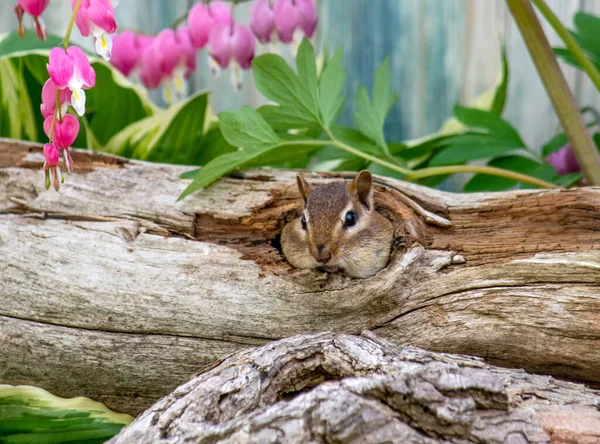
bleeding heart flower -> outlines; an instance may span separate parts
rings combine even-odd
[[[129,76],[136,67],[138,63],[141,53],[141,49],[136,34],[130,31],[124,31],[114,37],[112,55],[110,63],[126,76]]]
[[[112,45],[112,38],[107,34],[111,34],[116,31],[117,27],[114,14],[114,7],[111,0],[81,0],[75,21],[78,28],[83,36],[93,35],[95,40],[95,48],[97,53],[107,61],[111,59]],[[71,0],[73,10],[78,0]]]
[[[142,51],[140,59],[140,78],[145,86],[150,89],[154,89],[159,87],[161,83],[163,75],[160,66],[158,59],[158,55],[156,52],[155,45],[149,43]]]
[[[229,5],[223,1],[213,1],[208,5],[201,3],[196,3],[190,10],[188,16],[188,30],[192,45],[197,49],[202,49],[208,41],[212,28],[217,24],[231,24],[232,20],[231,11]]]
[[[270,0],[255,0],[250,11],[250,28],[261,43],[267,43],[271,41],[275,30],[275,18]]]
[[[558,150],[550,154],[546,157],[546,161],[553,166],[554,166],[559,175],[565,174],[579,172],[580,168],[571,146],[568,144]]]
[[[74,116],[70,114],[64,114],[61,119],[55,119],[51,137],[53,143],[64,149],[69,148],[74,142],[79,132],[80,126],[78,119]],[[53,117],[49,115],[44,121],[44,130],[50,138],[50,131],[53,119]]]
[[[50,0],[18,0],[18,5],[14,8],[18,19],[18,35],[22,37],[24,36],[26,31],[23,22],[24,14],[25,12],[33,16],[36,30],[36,34],[39,39],[43,41],[46,39],[47,35],[45,26],[40,16],[48,6]]]
[[[54,115],[56,108],[57,87],[52,79],[48,79],[45,83],[42,90],[42,97],[41,112],[44,118],[46,118]],[[65,114],[70,103],[72,94],[69,89],[63,89],[60,93],[60,110],[61,114]]]
[[[211,49],[211,56],[218,64],[222,68],[231,67],[231,80],[235,88],[240,89],[242,85],[239,68],[246,69],[250,68],[255,49],[255,37],[248,26],[237,24],[228,25],[222,24],[218,24],[214,26],[209,38],[209,42]]]
[[[48,143],[44,145],[43,151],[45,159],[44,167],[45,175],[45,188],[49,189],[51,183],[56,191],[59,191],[60,184],[63,180],[59,165],[60,149],[55,143]]]
[[[85,112],[85,101],[86,99],[84,89],[92,88],[95,85],[96,75],[85,53],[79,48],[75,46],[70,46],[66,51],[60,48],[55,48],[51,50],[47,67],[49,73],[51,78],[57,87],[62,90],[67,88],[72,92],[71,103],[81,117]]]
[[[275,23],[280,40],[285,43],[290,43],[294,38],[294,30],[301,29],[308,38],[312,37],[317,24],[316,10],[314,5],[313,0],[275,0],[274,7],[274,17]]]

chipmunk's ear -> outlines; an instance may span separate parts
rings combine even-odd
[[[307,204],[306,203],[311,192],[311,188],[309,184],[307,182],[301,175],[297,175],[297,182],[298,188],[303,199],[305,204]]]
[[[366,208],[370,210],[372,206],[372,177],[371,173],[367,170],[363,170],[358,174],[352,182],[348,185],[348,189],[350,193],[358,199]]]

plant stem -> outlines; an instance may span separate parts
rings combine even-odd
[[[600,157],[587,130],[574,98],[559,67],[551,48],[533,8],[529,0],[505,0],[519,29],[559,119],[564,129],[581,169],[590,185],[600,185]]]
[[[531,0],[563,41],[569,50],[577,60],[584,71],[586,72],[598,91],[600,91],[600,73],[590,59],[585,54],[583,50],[569,31],[560,21],[558,18],[543,0]]]
[[[413,171],[406,178],[409,180],[419,179],[432,176],[452,174],[457,173],[477,173],[500,177],[526,183],[537,186],[541,188],[560,188],[560,186],[537,178],[512,171],[494,167],[471,165],[455,165],[449,166],[431,167]]]
[[[508,170],[487,166],[465,165],[446,166],[425,168],[418,170],[409,170],[361,151],[342,142],[336,139],[334,135],[326,127],[325,130],[330,138],[333,145],[358,157],[360,157],[383,166],[404,175],[407,180],[413,180],[433,176],[444,175],[458,173],[476,173],[502,177],[526,183],[543,188],[557,188],[558,186],[552,183],[519,173]]]
[[[70,38],[74,24],[76,16],[80,6],[81,2],[81,0],[77,0],[77,1],[73,9],[72,13],[65,36],[63,44],[65,50],[67,49],[69,44]]]

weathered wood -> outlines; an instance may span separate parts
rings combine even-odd
[[[523,372],[487,366],[482,360],[455,355],[437,354],[410,347],[401,348],[386,342],[367,332],[366,337],[325,334],[301,336],[272,343],[257,349],[237,353],[181,386],[147,410],[108,443],[114,444],[171,443],[331,443],[446,443],[450,442],[505,443],[586,443],[600,442],[600,412],[596,407],[600,394],[583,386]]]
[[[447,228],[424,222],[399,200],[395,189],[378,185],[376,197],[381,211],[397,221],[398,249],[389,266],[371,279],[351,279],[338,274],[293,270],[277,250],[278,234],[300,204],[293,171],[253,170],[224,180],[178,203],[176,198],[188,183],[178,178],[184,167],[134,162],[84,151],[73,153],[78,172],[69,176],[59,193],[43,191],[41,146],[0,140],[0,339],[0,381],[4,383],[35,384],[62,396],[87,396],[104,402],[113,409],[135,414],[189,378],[199,368],[236,349],[295,335],[327,330],[352,334],[369,329],[393,342],[440,351],[482,356],[492,363],[600,385],[600,190],[596,188],[456,195],[389,179],[385,183],[401,190],[426,209],[452,221]],[[399,213],[411,216],[411,230],[420,236],[422,245],[406,234]],[[333,175],[314,175],[312,182],[335,180]]]

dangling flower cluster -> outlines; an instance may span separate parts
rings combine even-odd
[[[242,85],[241,75],[243,70],[249,69],[255,53],[256,38],[262,43],[272,45],[278,41],[298,44],[303,36],[312,37],[317,23],[316,9],[312,0],[255,0],[251,7],[250,26],[235,22],[229,5],[226,1],[217,0],[207,3],[195,3],[187,15],[187,26],[163,30],[155,37],[139,35],[126,31],[115,37],[112,62],[126,77],[137,73],[145,86],[151,90],[162,86],[167,103],[183,96],[185,81],[196,68],[196,51],[209,47],[211,71],[216,74],[222,69],[230,69],[232,83],[238,90]]]
[[[47,67],[49,78],[45,83],[42,90],[41,112],[44,118],[44,130],[50,141],[44,145],[43,152],[45,159],[44,169],[46,190],[52,185],[57,192],[64,179],[59,165],[62,152],[67,170],[71,172],[74,166],[70,151],[71,146],[75,141],[79,132],[80,124],[77,116],[67,113],[70,105],[79,116],[85,115],[86,98],[85,90],[95,87],[96,75],[86,54],[79,47],[69,46],[70,34],[75,23],[83,36],[93,35],[97,53],[106,60],[110,60],[112,43],[109,34],[117,31],[114,16],[114,8],[111,0],[72,0],[73,11],[63,43],[64,47],[56,47],[51,50]],[[45,39],[46,33],[39,16],[48,5],[49,0],[37,1],[18,0],[16,10],[19,21],[19,35],[24,35],[25,31],[22,24],[23,13],[26,12],[32,15],[36,24],[36,33],[40,39]]]

